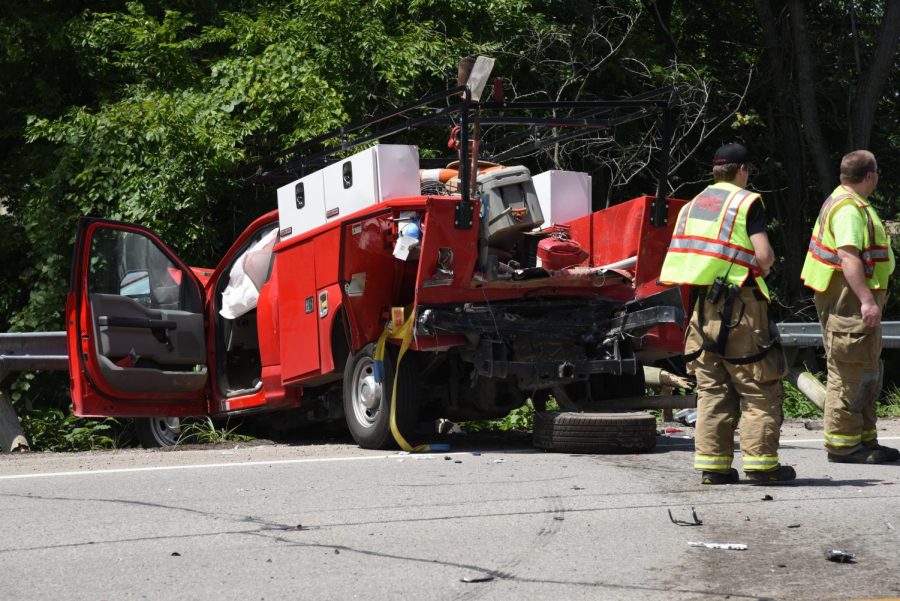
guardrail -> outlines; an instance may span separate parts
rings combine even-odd
[[[30,448],[3,384],[7,377],[14,372],[37,370],[68,370],[68,358],[65,331],[14,333],[0,333],[0,452],[19,451],[28,451]],[[820,323],[815,322],[785,322],[777,324],[783,347],[823,347]],[[900,348],[900,321],[882,321],[882,338],[884,348]],[[795,382],[804,375],[797,370],[792,370],[790,381]],[[678,403],[666,396],[666,409]],[[681,403],[684,397],[678,397]]]
[[[30,450],[30,446],[3,384],[8,376],[15,372],[37,370],[68,370],[68,356],[66,344],[66,331],[54,332],[8,333],[0,333],[0,452],[20,452]]]
[[[789,347],[823,347],[820,323],[816,322],[783,322],[778,324],[782,345]],[[885,321],[881,323],[883,348],[900,348],[900,321]]]

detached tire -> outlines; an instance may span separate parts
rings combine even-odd
[[[382,449],[396,446],[390,427],[390,405],[398,348],[392,345],[386,345],[384,361],[384,382],[378,383],[375,379],[375,344],[369,344],[348,359],[344,372],[343,393],[343,402],[345,418],[351,434],[360,447],[368,449]],[[407,440],[417,424],[419,411],[417,394],[418,388],[415,354],[409,350],[404,356],[397,381],[396,420],[399,431]]]
[[[540,412],[534,415],[533,444],[538,448],[556,452],[609,454],[624,453],[639,453],[648,452],[656,447],[656,420],[654,416],[645,412],[614,413]]]

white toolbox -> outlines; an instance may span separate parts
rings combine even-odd
[[[591,188],[591,176],[582,172],[555,170],[549,170],[536,175],[532,178],[543,216],[545,225],[561,224],[592,213]]]
[[[282,240],[291,238],[385,200],[420,195],[420,183],[418,151],[417,146],[399,145],[376,145],[277,189],[280,229],[280,236]]]
[[[348,215],[374,204],[386,200],[420,195],[420,183],[418,150],[416,146],[400,145],[376,145],[345,159],[328,166],[322,170],[325,190],[325,221],[332,221]]]
[[[326,222],[325,212],[324,189],[322,171],[320,170],[284,186],[278,188],[277,193],[279,216],[280,238],[284,240],[314,229]]]

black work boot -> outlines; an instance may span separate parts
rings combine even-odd
[[[739,475],[737,470],[733,468],[726,472],[710,471],[702,471],[702,476],[701,483],[705,485],[713,485],[730,484],[739,482]]]
[[[874,445],[872,446],[864,446],[849,454],[845,455],[839,455],[828,453],[828,461],[834,463],[873,464],[889,463],[900,459],[900,453],[895,449]]]
[[[893,448],[884,446],[876,443],[876,447],[887,454],[888,458],[888,462],[892,462],[900,460],[900,450]]]
[[[791,481],[796,478],[796,473],[794,468],[790,466],[780,465],[773,470],[761,471],[753,471],[745,472],[746,479],[752,483],[759,483],[776,484]]]

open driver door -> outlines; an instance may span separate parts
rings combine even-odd
[[[205,289],[193,272],[150,231],[135,225],[84,217],[79,223],[66,308],[66,321],[71,393],[76,416],[189,416],[208,414],[206,333],[204,323]]]

